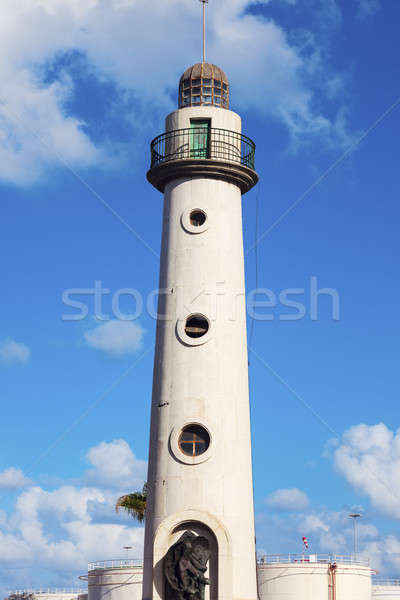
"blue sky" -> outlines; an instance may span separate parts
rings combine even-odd
[[[23,587],[74,585],[89,561],[117,557],[128,543],[140,557],[143,531],[128,519],[114,514],[113,503],[121,493],[142,487],[146,470],[155,321],[145,309],[135,321],[117,321],[112,310],[112,296],[129,287],[146,300],[158,283],[162,196],[146,182],[150,139],[163,131],[164,116],[175,108],[179,75],[200,57],[200,8],[194,0],[155,1],[150,5],[132,0],[39,1],[32,3],[5,0],[0,35],[5,50],[0,63],[0,178],[3,212],[0,242],[2,294],[0,353],[2,408],[0,471],[0,592]],[[382,575],[400,575],[400,444],[398,400],[399,279],[398,196],[399,183],[398,152],[400,101],[398,51],[399,4],[394,0],[274,0],[258,2],[220,0],[209,4],[208,59],[224,68],[231,82],[231,108],[242,114],[245,133],[257,142],[256,166],[262,182],[243,199],[247,289],[256,288],[256,238],[259,286],[277,295],[294,287],[307,312],[301,320],[286,320],[281,317],[296,312],[279,304],[273,309],[258,308],[249,359],[258,550],[270,553],[300,552],[302,535],[307,535],[314,551],[349,553],[352,541],[348,511],[361,509],[360,546]],[[97,320],[93,295],[78,295],[89,311],[83,320],[65,320],[78,312],[62,302],[67,289],[93,289],[96,281],[109,291],[102,299],[103,321]],[[340,318],[333,320],[331,297],[319,296],[317,319],[312,318],[311,280],[338,293]],[[132,315],[138,306],[127,294],[120,301],[121,312]]]

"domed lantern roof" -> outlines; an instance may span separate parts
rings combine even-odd
[[[189,107],[191,106],[212,105],[228,109],[229,107],[229,83],[226,75],[223,70],[215,65],[203,62],[205,63],[198,63],[188,68],[181,77],[179,87],[179,108]]]

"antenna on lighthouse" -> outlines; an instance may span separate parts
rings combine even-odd
[[[205,5],[208,4],[208,0],[200,0],[200,1],[203,5],[203,57],[202,62],[205,63],[206,53],[206,10]]]

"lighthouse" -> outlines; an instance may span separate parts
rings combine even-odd
[[[186,69],[179,82],[179,108],[166,118],[165,132],[154,139],[151,145],[151,167],[146,177],[164,196],[161,264],[151,418],[144,559],[143,600],[257,600],[250,419],[246,333],[246,312],[241,197],[257,183],[254,142],[242,134],[241,117],[229,109],[230,91],[228,79],[221,68],[203,61]]]

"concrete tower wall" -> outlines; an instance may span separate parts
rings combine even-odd
[[[209,537],[212,551],[209,570],[213,572],[211,589],[206,586],[206,594],[214,600],[257,600],[256,576],[247,364],[245,293],[242,231],[241,196],[239,187],[222,179],[196,178],[186,177],[168,183],[165,190],[160,285],[162,292],[160,296],[153,389],[152,418],[148,482],[149,490],[145,547],[144,599],[163,599],[163,557],[186,529]],[[167,118],[167,131],[190,128],[190,119],[211,118],[211,126],[241,132],[241,121],[238,115],[230,111],[212,107],[182,108]],[[212,442],[206,453],[196,457],[185,456],[179,449],[178,439],[183,427],[192,423],[201,425],[208,430]],[[210,322],[209,332],[203,337],[196,339],[189,338],[184,331],[185,320],[192,313],[204,314]],[[200,227],[191,226],[189,216],[192,209],[200,209],[207,215],[206,222]]]
[[[170,114],[166,119],[166,132],[175,131],[190,128],[191,124],[191,119],[211,119],[211,127],[241,133],[241,117],[232,111],[210,106],[201,106],[197,107],[189,107],[180,109]]]

